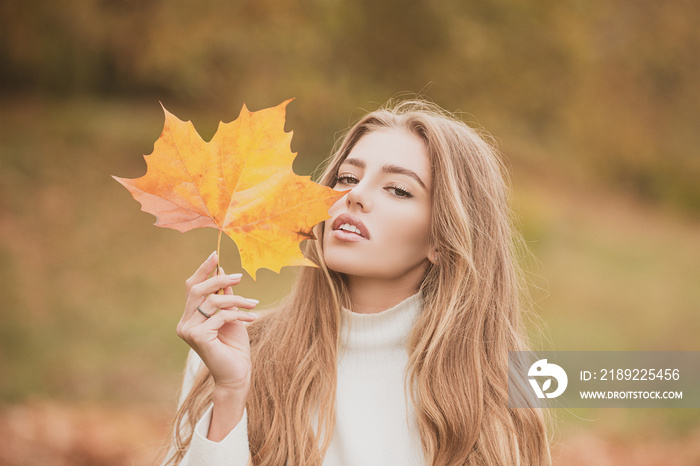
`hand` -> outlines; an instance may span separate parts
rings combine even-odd
[[[240,395],[245,398],[250,387],[251,366],[249,338],[244,322],[253,322],[258,315],[237,309],[252,309],[257,305],[257,301],[234,295],[232,287],[241,282],[241,274],[225,275],[221,268],[218,275],[207,278],[216,269],[217,255],[215,251],[186,282],[187,299],[183,315],[177,326],[177,334],[196,351],[210,371],[214,379],[215,388]],[[212,317],[208,318],[197,310],[198,307]],[[224,289],[224,294],[216,294],[220,289]]]

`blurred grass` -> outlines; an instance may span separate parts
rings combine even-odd
[[[697,350],[697,331],[700,327],[700,288],[696,285],[700,279],[700,241],[700,223],[673,212],[650,206],[629,195],[598,184],[582,184],[565,177],[552,178],[542,180],[516,180],[515,190],[525,237],[536,260],[530,260],[527,266],[535,286],[533,293],[543,319],[549,326],[553,346],[559,350]]]

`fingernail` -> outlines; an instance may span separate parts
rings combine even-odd
[[[251,315],[255,317],[256,318],[257,318],[260,316],[256,314],[251,312],[251,313],[248,314]]]
[[[242,274],[240,273],[236,273],[238,274],[232,274],[228,275],[228,278],[233,280],[238,279],[242,277]]]
[[[255,299],[249,298],[244,298],[247,299],[245,300],[254,304],[258,304],[259,302],[260,301]]]
[[[207,261],[211,260],[216,256],[217,252],[218,251],[213,251],[208,258]]]

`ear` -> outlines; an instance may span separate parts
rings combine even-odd
[[[438,257],[438,252],[437,248],[432,248],[428,253],[427,257],[430,262],[434,265],[437,263]]]

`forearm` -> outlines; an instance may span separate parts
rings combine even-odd
[[[208,439],[215,442],[219,442],[225,438],[241,421],[245,407],[247,397],[247,393],[225,389],[215,388],[212,396],[213,404],[211,422],[207,436]]]

